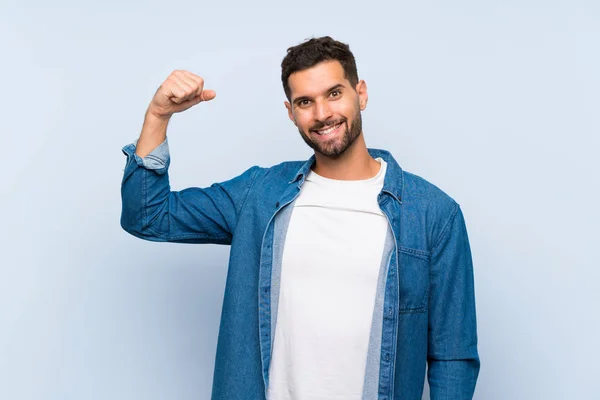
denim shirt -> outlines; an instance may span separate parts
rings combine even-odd
[[[171,192],[168,174],[170,161],[168,144],[166,140],[143,159],[135,153],[136,141],[121,148],[127,158],[121,188],[122,204],[121,225],[124,230],[138,238],[160,242],[225,244],[231,247],[218,340],[213,381],[212,400],[265,399],[277,309],[282,250],[293,203],[315,160],[285,162],[269,168],[254,166],[233,179],[203,188],[192,188]],[[390,153],[384,150],[368,149],[371,156],[384,158],[388,165],[378,203],[389,223],[388,238],[381,268],[368,352],[363,399],[392,400],[421,400],[426,373],[432,400],[472,399],[479,372],[474,285],[472,259],[465,221],[460,206],[444,192],[424,179],[401,169]]]

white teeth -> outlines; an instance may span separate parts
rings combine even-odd
[[[317,133],[321,135],[325,135],[330,133],[338,128],[341,124],[342,123],[335,125],[323,130],[318,130]]]

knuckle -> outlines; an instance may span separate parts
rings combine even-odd
[[[176,81],[174,77],[170,76],[170,77],[166,79],[162,86],[163,88],[168,87],[172,87],[175,85]]]

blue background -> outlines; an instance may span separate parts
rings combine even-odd
[[[120,229],[120,185],[125,159],[120,148],[138,137],[146,108],[159,84],[175,69],[187,69],[203,77],[218,98],[174,117],[169,128],[172,190],[230,179],[252,165],[268,166],[285,160],[306,158],[312,154],[288,119],[280,79],[280,64],[287,48],[313,36],[330,35],[349,44],[356,57],[360,77],[367,82],[370,98],[362,119],[367,146],[390,149],[403,168],[424,177],[457,199],[465,214],[473,251],[482,368],[475,396],[476,400],[587,399],[597,395],[600,324],[598,316],[600,271],[598,258],[600,181],[598,157],[600,126],[600,4],[596,1],[482,1],[320,2],[217,2],[180,2],[136,1],[126,2],[4,1],[0,7],[1,90],[0,281],[0,399],[205,399],[209,397],[228,253],[228,247],[143,242]]]

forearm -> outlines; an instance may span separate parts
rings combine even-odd
[[[137,142],[135,154],[143,158],[149,154],[165,140],[167,128],[170,118],[162,117],[158,117],[149,110],[146,113],[139,140]]]
[[[431,400],[472,400],[479,372],[479,360],[477,356],[470,359],[442,360],[429,359],[428,364],[428,380]]]
[[[130,233],[138,237],[150,240],[160,240],[160,238],[153,238],[155,231],[159,231],[161,227],[155,225],[151,231],[146,230],[156,213],[163,209],[170,192],[168,172],[169,159],[168,150],[168,144],[166,140],[154,148],[150,154],[145,158],[138,156],[135,143],[125,146],[122,150],[127,157],[121,188],[122,204],[121,226]]]

